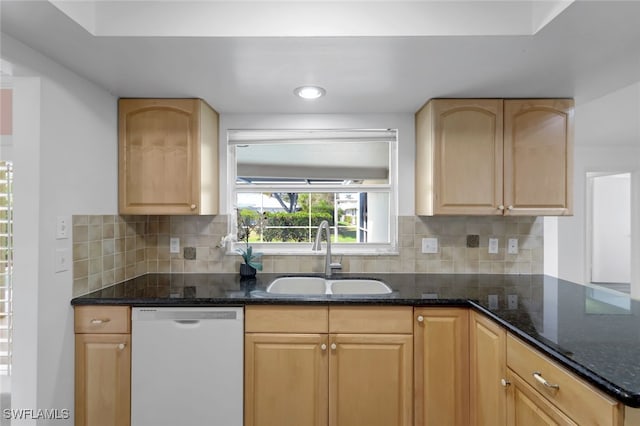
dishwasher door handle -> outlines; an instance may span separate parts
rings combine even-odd
[[[200,320],[174,320],[174,322],[179,324],[186,325],[192,325],[199,324],[200,322]]]

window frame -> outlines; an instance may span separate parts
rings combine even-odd
[[[389,208],[389,243],[341,243],[331,242],[332,253],[338,255],[399,255],[398,232],[398,129],[383,129],[387,132],[392,131],[395,135],[394,140],[389,140],[389,169],[388,184],[371,184],[345,185],[340,183],[332,184],[302,184],[298,183],[290,184],[264,185],[237,184],[236,145],[245,144],[274,143],[270,141],[232,141],[229,136],[236,129],[228,129],[227,137],[227,209],[229,213],[228,228],[228,235],[235,236],[237,232],[236,214],[237,210],[237,193],[273,192],[322,193],[388,193]],[[318,253],[311,250],[311,243],[250,243],[255,251],[268,255],[317,255]],[[243,242],[232,241],[226,245],[227,254],[235,253],[236,249],[242,248]],[[351,129],[347,131],[356,131],[371,132],[371,129]],[[317,129],[321,132],[331,132],[331,129]],[[339,133],[345,130],[334,129]],[[256,130],[262,132],[270,130]],[[354,142],[363,142],[355,139]]]

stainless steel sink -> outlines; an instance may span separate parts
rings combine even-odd
[[[266,293],[276,295],[376,295],[391,294],[392,290],[384,282],[373,279],[359,279],[355,278],[341,279],[326,279],[319,277],[292,276],[276,278],[266,289]]]

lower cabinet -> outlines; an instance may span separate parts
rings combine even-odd
[[[507,361],[509,386],[507,407],[509,424],[520,425],[538,425],[542,419],[547,419],[545,424],[567,424],[613,426],[621,426],[624,422],[624,406],[618,402],[598,391],[555,362],[514,336],[507,334]]]
[[[412,336],[408,334],[386,334],[382,335],[352,334],[330,335],[329,384],[329,425],[336,426],[360,425],[365,426],[412,426],[413,389],[412,382]]]
[[[250,305],[245,307],[244,407],[244,426],[393,426],[468,425],[503,426],[572,425],[627,426],[640,424],[640,411],[627,407],[600,392],[484,315],[465,308],[415,308],[404,306],[280,306]],[[131,315],[129,306],[75,306],[75,426],[129,426],[131,387]]]
[[[320,426],[327,426],[328,412],[328,336],[324,334],[290,334],[246,333],[245,341],[245,425]]]
[[[506,378],[506,331],[500,326],[483,315],[471,310],[470,315],[470,418],[470,424],[480,426],[506,426],[507,383]]]
[[[364,426],[413,426],[413,366],[412,307],[321,307],[308,316],[306,307],[279,307],[247,306],[245,313],[245,426],[299,425]]]
[[[577,425],[559,409],[552,404],[511,370],[508,370],[506,377],[509,385],[508,396],[508,404],[507,423],[511,426],[558,425]]]
[[[469,310],[465,308],[416,308],[414,313],[415,321],[414,326],[415,424],[423,426],[457,425],[464,426],[469,425]]]
[[[75,426],[128,426],[130,422],[131,336],[130,331],[130,308],[119,306],[83,306],[75,308]]]

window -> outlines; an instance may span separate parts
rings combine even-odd
[[[11,294],[12,284],[13,254],[13,212],[12,193],[13,173],[12,164],[8,162],[0,162],[0,376],[9,376],[11,372],[12,318],[12,298]]]
[[[228,135],[230,182],[230,211],[236,211],[235,223],[230,224],[233,233],[239,219],[250,228],[249,238],[251,243],[265,253],[296,253],[308,251],[318,226],[324,219],[330,223],[334,251],[349,253],[387,253],[397,251],[396,196],[397,131],[391,130],[229,130]]]

